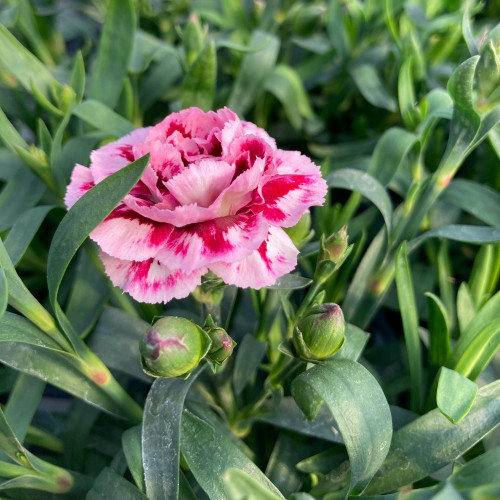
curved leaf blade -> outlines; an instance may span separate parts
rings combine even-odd
[[[345,359],[334,359],[321,365],[317,365],[297,377],[292,383],[292,395],[301,409],[309,418],[314,417],[323,402],[328,406],[337,424],[345,444],[349,457],[351,472],[350,484],[346,497],[355,488],[359,492],[365,488],[384,461],[388,452],[392,436],[392,423],[390,410],[382,390],[372,375],[361,364]]]
[[[142,429],[142,460],[146,492],[149,500],[176,500],[179,493],[179,459],[181,420],[186,395],[197,375],[193,374],[187,380],[175,379],[156,379],[149,392],[145,405]]]
[[[500,228],[496,228],[483,226],[459,225],[446,225],[428,231],[408,242],[408,253],[412,252],[428,239],[438,237],[471,244],[500,243]]]
[[[441,413],[439,409],[435,409],[412,422],[394,433],[390,451],[382,467],[370,484],[365,492],[369,495],[381,494],[395,490],[408,484],[419,480],[440,469],[458,458],[491,431],[500,424],[500,380],[479,389],[476,400],[470,412],[459,425],[455,425],[448,421]]]
[[[473,215],[478,219],[491,226],[496,227],[500,227],[500,194],[487,186],[467,179],[454,179],[443,193],[441,197],[441,200],[451,204]]]
[[[234,468],[230,468],[225,472],[224,480],[230,500],[279,500],[283,497],[278,496],[262,486],[260,483],[240,469]]]
[[[326,180],[329,187],[345,189],[358,192],[370,200],[378,208],[382,215],[388,232],[391,233],[392,221],[392,205],[388,195],[382,184],[369,174],[355,169],[347,168],[335,171],[327,176]]]
[[[473,404],[477,394],[478,388],[477,384],[453,370],[442,367],[439,378],[436,398],[438,407],[445,417],[453,423],[458,424],[467,414],[470,410]]]
[[[233,443],[224,435],[220,433],[210,425],[189,412],[185,411],[182,419],[181,450],[188,465],[196,480],[210,498],[216,498],[220,500],[232,500],[223,478],[228,469],[235,468],[243,470],[263,487],[273,493],[280,499],[284,498],[276,488],[255,464]]]

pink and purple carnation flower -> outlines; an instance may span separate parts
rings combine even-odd
[[[150,153],[150,161],[143,176],[116,208],[89,236],[100,246],[100,256],[111,281],[138,301],[154,303],[185,297],[201,283],[201,277],[210,270],[229,284],[257,289],[274,284],[277,278],[295,269],[298,251],[282,227],[293,227],[310,206],[323,204],[327,188],[318,166],[298,152],[278,149],[275,142],[264,130],[249,122],[241,121],[235,113],[226,108],[206,113],[196,107],[168,115],[159,125],[139,129],[92,152],[90,168],[75,165],[65,199],[67,209],[96,184],[145,154]]]

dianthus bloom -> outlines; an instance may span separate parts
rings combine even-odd
[[[170,115],[154,127],[141,128],[92,152],[90,168],[76,164],[64,199],[68,209],[86,192],[105,178],[146,154],[150,153],[150,161],[142,177],[117,207],[90,235],[101,249],[100,256],[110,280],[138,301],[153,303],[185,297],[201,283],[201,277],[210,270],[229,284],[256,289],[274,284],[276,279],[295,268],[298,251],[281,227],[292,227],[311,205],[322,205],[327,189],[318,167],[298,152],[278,149],[274,141],[266,132],[250,122],[241,121],[235,113],[226,108],[206,113],[197,108],[190,108]]]

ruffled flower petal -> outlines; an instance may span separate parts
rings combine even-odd
[[[144,141],[152,127],[145,128],[140,128],[127,135],[92,152],[90,156],[91,162],[91,170],[95,182],[99,183],[105,178],[128,165],[136,159],[133,152],[133,146]]]
[[[101,252],[100,257],[104,265],[105,271],[110,278],[113,284],[129,294],[136,300],[140,302],[151,303],[168,302],[174,298],[179,299],[186,297],[201,283],[201,276],[207,272],[207,268],[200,268],[191,273],[186,274],[180,270],[172,270],[152,258],[141,262],[117,259]]]
[[[139,215],[125,206],[122,205],[116,209],[98,226],[90,233],[90,237],[96,242],[105,253],[116,258],[138,261],[142,261],[156,256],[168,239],[173,229],[172,225],[157,223],[139,216]]]
[[[152,170],[157,173],[156,181],[159,179],[166,181],[180,172],[185,168],[182,159],[181,154],[170,144],[164,143],[158,140],[149,141],[133,146],[134,157],[138,158],[148,153],[150,154],[150,165]]]
[[[216,211],[220,216],[231,215],[235,214],[244,207],[254,202],[257,197],[260,201],[259,192],[265,167],[263,159],[257,159],[251,167],[243,172],[234,179],[230,186],[223,190],[217,198],[212,204],[210,208]]]
[[[167,198],[160,203],[156,204],[152,202],[132,196],[126,196],[122,202],[139,215],[156,222],[171,224],[177,227],[181,227],[218,218],[217,212],[210,208],[199,207],[197,204],[183,205],[174,205],[177,201],[172,197],[173,201]]]
[[[210,160],[203,160],[198,163],[192,164],[189,169],[184,170],[166,183],[166,187],[173,196],[179,201],[181,205],[187,205],[195,203],[201,207],[209,207],[218,196],[218,194],[229,186],[234,175],[235,169],[234,165],[230,165],[225,162]]]
[[[275,162],[278,174],[274,176],[268,176],[262,189],[263,203],[260,208],[265,218],[273,225],[284,227],[290,227],[296,224],[310,206],[322,205],[327,191],[326,181],[321,176],[320,169],[306,157],[297,152],[291,152],[279,151],[276,155]]]
[[[64,200],[64,202],[68,210],[76,203],[76,201],[95,185],[93,177],[90,169],[81,165],[77,164],[72,173],[70,183],[67,188]]]
[[[233,284],[240,287],[250,287],[256,289],[273,285],[279,277],[291,271],[296,267],[298,251],[289,237],[281,228],[274,227],[270,227],[267,239],[254,251],[248,256],[240,261],[229,264],[221,262],[209,265],[210,270],[211,270],[228,284]]]
[[[268,225],[264,218],[259,215],[251,215],[241,214],[234,216],[220,217],[214,220],[174,229],[163,249],[157,256],[158,260],[175,269],[181,269],[188,273],[195,269],[218,261],[233,262],[241,260],[257,249],[267,236],[268,230]]]

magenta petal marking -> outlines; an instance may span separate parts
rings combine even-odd
[[[126,207],[122,206],[113,211],[102,223],[90,233],[90,237],[97,243],[104,252],[115,258],[140,261],[155,257],[168,239],[173,229],[172,225],[158,223],[145,219]]]
[[[74,205],[79,198],[94,186],[94,182],[91,171],[90,169],[81,165],[77,164],[74,169],[71,176],[71,181],[67,188],[64,200],[66,206],[68,210]]]
[[[150,165],[152,169],[157,175],[159,179],[165,181],[176,175],[185,168],[179,151],[170,144],[164,143],[156,140],[142,143],[134,146],[133,149],[136,157],[140,157],[148,153],[150,154]]]
[[[261,215],[242,215],[221,217],[214,220],[174,229],[171,234],[169,239],[164,248],[157,256],[158,260],[176,269],[182,269],[186,272],[190,272],[199,267],[218,261],[233,262],[243,259],[259,247],[266,237],[268,232],[268,224]]]
[[[233,284],[240,287],[250,287],[256,289],[273,285],[280,276],[290,272],[296,267],[298,251],[286,233],[280,228],[270,226],[269,233],[267,239],[259,247],[243,260],[229,264],[220,262],[209,265],[209,268],[228,284]]]
[[[175,298],[180,299],[185,297],[201,283],[201,276],[207,272],[207,268],[200,268],[191,273],[185,273],[179,270],[173,271],[156,260],[151,259],[141,262],[117,259],[101,252],[100,256],[105,268],[106,273],[110,278],[113,284],[128,293],[135,299],[141,302],[152,303],[167,302]]]
[[[320,177],[293,175],[281,175],[273,178],[265,184],[262,190],[262,195],[264,199],[263,208],[263,213],[266,218],[271,224],[286,227],[290,227],[296,224],[304,212],[312,205],[322,205],[324,201],[324,197],[327,191],[326,182]]]

